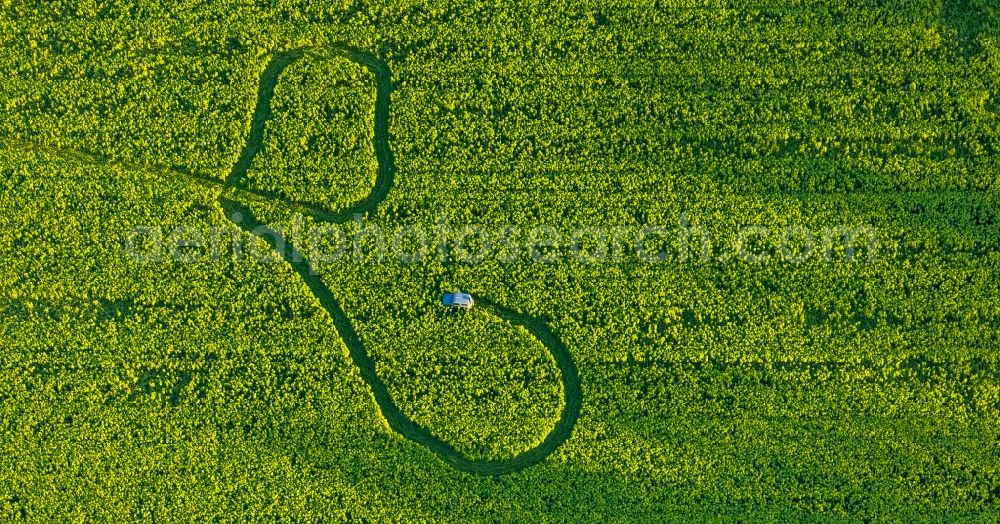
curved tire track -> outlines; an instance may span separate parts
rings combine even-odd
[[[197,184],[221,189],[219,203],[226,217],[243,230],[262,239],[283,257],[306,284],[329,315],[348,348],[351,359],[372,391],[375,400],[390,428],[408,439],[424,446],[446,463],[461,471],[481,475],[501,475],[518,471],[541,462],[570,437],[581,410],[583,397],[579,375],[571,354],[544,322],[494,303],[481,296],[474,297],[481,308],[513,324],[523,326],[547,348],[560,371],[563,389],[563,405],[558,422],[539,445],[509,459],[496,461],[471,459],[408,418],[396,404],[384,383],[377,374],[374,361],[367,352],[344,311],[311,265],[294,246],[284,242],[280,234],[263,223],[246,207],[233,199],[239,197],[257,201],[277,201],[290,210],[309,213],[319,220],[338,223],[351,220],[358,214],[374,212],[392,188],[395,165],[389,142],[389,99],[392,88],[390,72],[386,64],[371,54],[339,43],[327,49],[301,48],[276,54],[261,76],[257,101],[246,143],[225,182],[175,166],[134,164],[113,160],[98,154],[26,142],[12,137],[1,137],[0,145],[47,151],[68,160],[99,165],[117,165],[125,168],[178,177]],[[244,185],[245,175],[262,146],[267,120],[272,117],[270,103],[282,72],[290,65],[308,54],[326,58],[336,55],[347,58],[369,69],[375,75],[377,92],[374,128],[374,145],[378,166],[375,185],[367,197],[342,211],[330,212],[308,203],[292,201],[280,195],[248,188]]]
[[[407,417],[394,401],[387,387],[377,374],[375,364],[334,295],[322,281],[315,270],[300,252],[262,222],[246,207],[223,194],[218,200],[226,216],[240,228],[264,240],[288,262],[328,313],[349,350],[350,357],[369,386],[384,417],[392,429],[407,438],[424,446],[454,468],[470,473],[484,475],[498,475],[514,472],[541,462],[570,437],[581,410],[583,396],[578,372],[571,355],[561,341],[543,322],[496,304],[482,297],[475,297],[483,308],[502,319],[525,328],[549,350],[560,372],[563,389],[563,405],[558,422],[539,445],[510,459],[495,461],[470,459]],[[319,209],[312,209],[317,219],[333,222],[343,222],[351,219],[358,213],[373,213],[392,188],[395,165],[389,142],[389,109],[392,86],[390,70],[387,65],[372,54],[345,45],[339,44],[327,49],[298,49],[277,54],[262,74],[256,107],[246,145],[226,181],[226,188],[240,189],[253,159],[262,147],[267,120],[272,116],[270,106],[276,84],[286,67],[311,52],[322,58],[329,58],[331,54],[345,57],[369,69],[375,77],[377,90],[374,129],[374,146],[378,167],[375,185],[368,196],[347,209],[334,213]],[[300,209],[308,205],[300,202],[290,202]]]
[[[386,385],[377,374],[374,360],[369,355],[347,316],[330,290],[321,280],[311,265],[293,245],[283,242],[281,234],[262,223],[249,209],[235,201],[222,197],[220,203],[227,217],[242,229],[264,240],[289,263],[329,315],[348,349],[351,358],[371,390],[378,406],[391,429],[430,450],[445,462],[459,470],[480,475],[500,475],[517,471],[541,462],[569,438],[579,416],[582,404],[582,392],[578,372],[571,355],[558,337],[541,321],[493,303],[477,295],[475,299],[485,309],[505,320],[525,328],[543,344],[552,355],[560,372],[563,386],[563,406],[558,422],[539,445],[510,459],[495,461],[470,459],[453,447],[407,417],[394,401]]]
[[[339,44],[328,48],[300,48],[276,54],[261,76],[257,101],[246,143],[236,163],[225,181],[225,187],[238,191],[248,191],[258,195],[282,201],[295,208],[309,213],[321,220],[331,222],[344,222],[352,219],[355,215],[374,212],[378,204],[386,198],[393,185],[395,166],[394,157],[389,144],[389,99],[392,88],[390,71],[387,65],[372,54],[345,45]],[[372,191],[366,198],[343,210],[332,212],[308,203],[291,200],[279,194],[250,189],[245,186],[245,178],[254,158],[262,149],[266,123],[272,117],[271,104],[275,88],[283,71],[290,65],[309,54],[325,59],[338,56],[346,58],[367,68],[376,78],[376,104],[374,120],[374,146],[377,162],[376,178]]]

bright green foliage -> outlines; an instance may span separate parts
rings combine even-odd
[[[980,0],[536,2],[295,2],[0,2],[0,280],[0,521],[241,520],[588,522],[831,520],[994,520],[1000,508],[1000,201],[1000,47],[996,7]],[[498,478],[467,475],[390,429],[328,316],[288,264],[232,260],[136,264],[122,249],[136,225],[233,229],[218,208],[219,189],[245,144],[262,72],[276,52],[341,42],[376,54],[392,69],[391,142],[397,166],[394,188],[365,224],[433,226],[444,209],[450,224],[533,225],[675,226],[681,216],[713,233],[714,254],[734,252],[734,232],[747,225],[824,227],[869,225],[878,231],[878,258],[784,263],[771,241],[753,247],[773,256],[761,265],[730,259],[646,262],[628,253],[596,265],[576,260],[564,245],[554,263],[422,259],[412,264],[343,259],[323,265],[319,275],[341,303],[401,410],[472,458],[511,457],[544,437],[562,408],[557,370],[534,337],[481,311],[449,316],[437,305],[443,291],[471,291],[546,322],[573,354],[582,380],[585,404],[571,437],[542,463]],[[253,188],[339,209],[371,191],[372,75],[349,61],[308,57],[290,66],[275,93],[273,121],[249,181]],[[274,225],[291,226],[289,210],[260,199],[247,203]],[[679,240],[670,235],[650,245],[674,253]]]

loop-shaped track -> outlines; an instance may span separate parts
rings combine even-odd
[[[284,242],[246,207],[223,194],[219,201],[227,217],[239,227],[265,240],[289,263],[329,315],[348,348],[350,356],[370,389],[381,412],[392,429],[407,438],[422,445],[459,470],[480,475],[498,475],[513,472],[541,462],[569,438],[580,413],[583,395],[578,372],[571,355],[561,341],[543,322],[494,303],[483,297],[475,297],[480,306],[500,318],[523,327],[539,340],[550,352],[560,372],[563,389],[563,405],[558,422],[540,444],[510,459],[496,461],[471,459],[408,418],[394,401],[385,384],[377,374],[375,364],[339,303],[306,258],[294,246]],[[374,74],[377,89],[373,140],[378,169],[374,188],[368,196],[347,209],[337,212],[331,212],[295,202],[290,203],[297,209],[308,209],[319,221],[344,222],[350,220],[357,214],[374,212],[392,188],[395,165],[389,141],[389,112],[391,85],[391,74],[387,65],[372,54],[343,45],[336,45],[328,48],[297,49],[277,54],[262,73],[256,107],[246,145],[226,181],[226,187],[235,189],[241,186],[254,157],[263,145],[266,122],[271,116],[270,103],[282,72],[287,66],[309,54],[323,58],[334,56],[345,57],[365,67]]]

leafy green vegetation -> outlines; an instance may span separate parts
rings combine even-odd
[[[468,0],[436,5],[274,1],[269,3],[66,1],[0,3],[0,65],[8,76],[0,88],[0,514],[2,520],[292,518],[344,521],[664,521],[819,519],[992,520],[1000,504],[1000,287],[1000,162],[1000,38],[997,8],[985,1],[819,1],[527,2],[514,7]],[[351,246],[352,234],[376,225],[389,236],[414,224],[432,234],[443,220],[454,236],[462,227],[515,228],[523,256],[470,261],[455,247],[405,261],[378,255],[376,235]],[[259,225],[284,230],[334,226],[345,232],[344,256],[319,261],[306,236],[274,251]],[[584,224],[624,232],[600,261],[577,258],[567,233]],[[862,248],[853,259],[846,239],[820,245],[824,230],[864,226],[877,232],[877,250]],[[814,234],[815,255],[792,263],[777,242],[789,228]],[[532,261],[528,232],[544,224],[564,236]],[[483,300],[470,312],[448,312],[440,294],[459,289]],[[638,247],[664,253],[664,260],[636,257],[635,232],[657,225],[666,231]],[[137,226],[160,232],[161,257],[139,262],[126,247],[149,253],[157,235],[135,236]],[[710,238],[710,256],[680,257],[681,230],[693,245]],[[335,252],[336,237],[328,234],[319,253]],[[751,241],[739,235],[752,224],[762,228]]]

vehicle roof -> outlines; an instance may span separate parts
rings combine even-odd
[[[443,299],[445,302],[458,303],[470,303],[472,299],[471,295],[466,293],[445,293]]]

